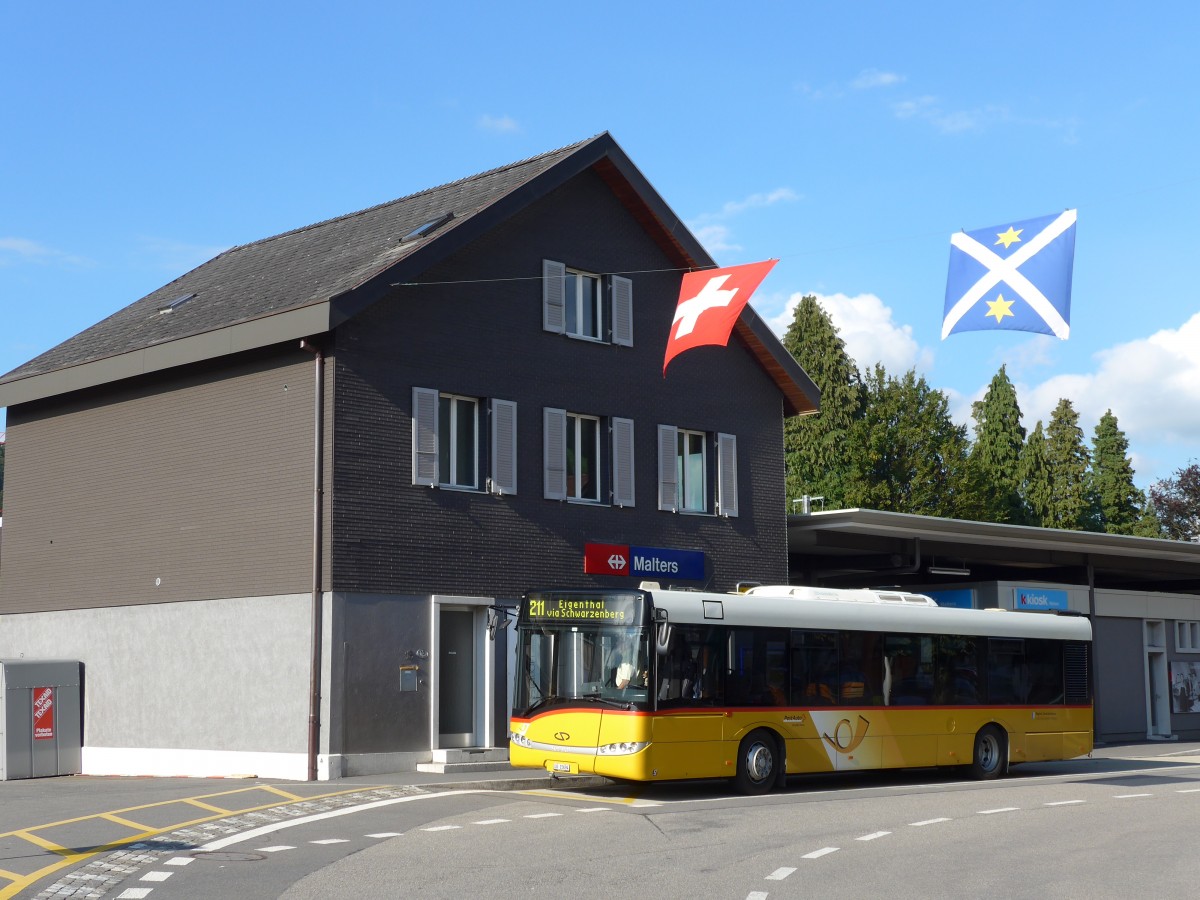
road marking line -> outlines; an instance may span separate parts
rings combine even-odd
[[[193,857],[176,857],[169,860],[164,861],[164,865],[181,867],[188,865],[195,861]]]
[[[367,834],[366,837],[377,839],[389,838],[393,837],[402,836],[403,833],[395,832],[383,832],[377,833]]]
[[[462,826],[454,825],[444,825],[442,826],[436,826],[420,829],[427,832],[437,832],[461,829]]]
[[[554,817],[560,817],[564,814],[560,813],[548,812],[549,813],[530,814],[523,816],[526,818],[536,819]]]
[[[202,802],[198,799],[184,798],[177,802],[185,803],[198,808],[218,813],[227,816],[235,814],[233,810],[226,809],[215,805]]]
[[[910,827],[921,827],[933,824],[936,824],[944,822],[951,821],[951,819],[946,817],[937,818],[910,823]]]
[[[662,806],[664,802],[644,800],[633,797],[615,798],[611,799],[603,797],[587,796],[588,801],[637,807]],[[578,792],[550,790],[527,790],[518,792],[524,795],[563,799],[578,800],[583,799]]]
[[[1067,801],[1048,802],[1043,805],[1053,807],[1071,805],[1083,804],[1087,801],[1081,800],[1065,800]]]
[[[309,841],[310,844],[324,845],[328,845],[348,842],[348,839],[341,839],[331,838],[329,839],[322,839]]]
[[[149,871],[142,875],[139,880],[144,881],[163,882],[170,878],[174,873],[167,871]]]
[[[281,789],[270,785],[261,785],[258,789],[276,794],[289,800],[298,801],[305,799],[304,797]]]
[[[891,831],[879,831],[859,837],[855,840],[862,841],[871,841],[891,834]]]
[[[258,852],[271,853],[295,849],[295,846],[287,845],[276,845],[271,847],[259,848]]]
[[[97,818],[108,821],[139,832],[143,832],[151,830],[149,826],[135,822],[129,819],[123,818],[110,813],[98,814]]]
[[[1150,797],[1154,795],[1151,793],[1138,793],[1136,794],[1118,795],[1114,795],[1114,799],[1130,799],[1135,798]]]
[[[593,807],[591,808],[580,808],[576,810],[576,812],[583,813],[604,812],[607,811],[612,811],[606,807]]]
[[[747,895],[746,900],[766,900],[770,895],[766,892],[752,892]]]
[[[832,853],[836,852],[840,849],[836,847],[826,847],[802,856],[803,859],[816,859]]]
[[[275,823],[209,842],[199,849],[205,851],[215,851],[248,840],[252,840],[277,831],[321,820],[338,817],[397,804],[465,795],[497,792],[481,789],[464,789],[436,793],[412,795],[375,801]]]
[[[1195,793],[1200,792],[1200,787],[1195,789],[1182,789],[1176,791],[1179,793]]]
[[[785,879],[793,873],[798,870],[794,867],[782,867],[765,877],[765,880],[774,880],[781,881]]]
[[[124,891],[118,896],[118,900],[141,900],[146,897],[152,892],[153,888],[129,888]]]
[[[472,824],[479,825],[491,825],[511,822],[509,819],[498,818],[496,819],[490,819],[477,821]]]
[[[1007,807],[1003,808],[998,808],[979,811],[976,814],[983,815],[989,815],[1015,811],[1019,811],[1021,808],[1013,807]]]

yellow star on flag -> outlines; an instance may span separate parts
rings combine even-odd
[[[1001,322],[1004,317],[1014,317],[1014,313],[1011,312],[1011,307],[1015,301],[1005,301],[1002,295],[997,295],[997,299],[993,301],[986,301],[990,311],[984,317],[995,317],[997,324]]]
[[[1016,230],[1010,225],[1006,232],[996,234],[998,239],[995,243],[1004,245],[1006,250],[1014,243],[1020,242],[1020,235],[1024,229]]]

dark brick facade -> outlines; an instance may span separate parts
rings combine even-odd
[[[666,380],[662,374],[663,351],[678,296],[678,271],[598,176],[586,171],[418,279],[425,286],[406,286],[336,331],[335,463],[333,490],[333,588],[378,593],[440,593],[511,597],[538,585],[632,584],[636,579],[586,577],[582,571],[583,544],[592,541],[703,550],[707,556],[710,587],[724,590],[743,580],[787,581],[781,395],[759,365],[735,339],[728,348],[695,349],[673,361]],[[413,386],[518,402],[518,493],[509,497],[412,485],[411,408]],[[542,407],[635,420],[636,504],[632,509],[543,499]],[[734,518],[661,512],[657,509],[658,424],[737,435],[740,515]],[[542,259],[551,259],[591,272],[625,274],[634,281],[634,347],[582,341],[542,330]]]

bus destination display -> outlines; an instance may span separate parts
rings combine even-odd
[[[522,609],[524,620],[533,623],[593,624],[636,625],[641,621],[644,598],[637,594],[569,594],[531,593]]]

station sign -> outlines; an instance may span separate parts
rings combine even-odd
[[[705,554],[701,551],[696,551],[617,544],[585,543],[584,552],[584,573],[589,574],[627,576],[646,578],[667,577],[686,580],[703,580],[705,569]]]
[[[1013,591],[1013,609],[1018,610],[1032,611],[1069,610],[1069,593],[1065,590],[1028,587],[1015,587]]]

